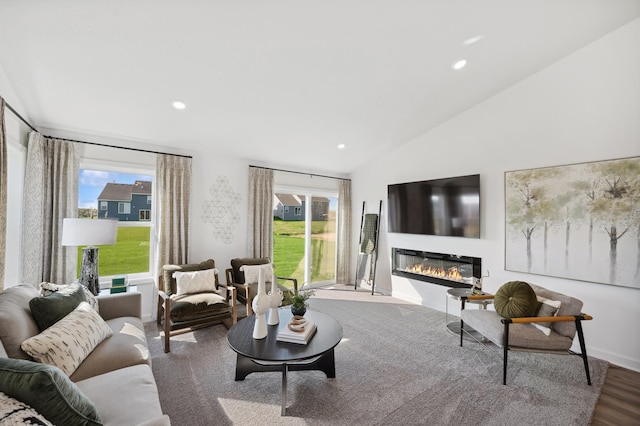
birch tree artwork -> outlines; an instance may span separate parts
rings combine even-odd
[[[506,221],[505,238],[505,266],[507,270],[560,277],[627,287],[640,288],[640,157],[545,168],[505,172]]]

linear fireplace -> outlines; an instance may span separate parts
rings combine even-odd
[[[450,287],[465,288],[471,288],[476,280],[481,280],[481,258],[420,251],[396,248],[392,248],[392,274]]]

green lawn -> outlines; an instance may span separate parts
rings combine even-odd
[[[106,276],[124,274],[131,274],[149,271],[149,251],[150,227],[118,227],[116,245],[99,246],[99,275]],[[78,247],[78,263],[77,276],[80,276],[80,269],[82,258],[82,247]]]
[[[301,286],[304,278],[303,266],[304,248],[304,221],[288,221],[274,220],[274,250],[273,261],[276,267],[276,273],[280,276],[297,278]],[[321,237],[326,232],[335,233],[335,222],[329,221],[313,221],[311,226],[312,230],[312,242],[311,281],[315,282],[335,279],[335,242]],[[291,286],[291,281],[281,283]]]

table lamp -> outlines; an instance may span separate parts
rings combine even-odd
[[[112,245],[116,243],[117,224],[117,220],[111,219],[95,219],[63,218],[62,246],[88,246],[83,249],[81,271],[79,282],[90,290],[92,294],[97,295],[100,291],[98,265],[98,247],[95,245]]]

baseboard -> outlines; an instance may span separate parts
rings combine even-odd
[[[632,359],[604,350],[596,348],[587,347],[587,354],[596,358],[602,359],[621,367],[640,372],[640,361]]]

